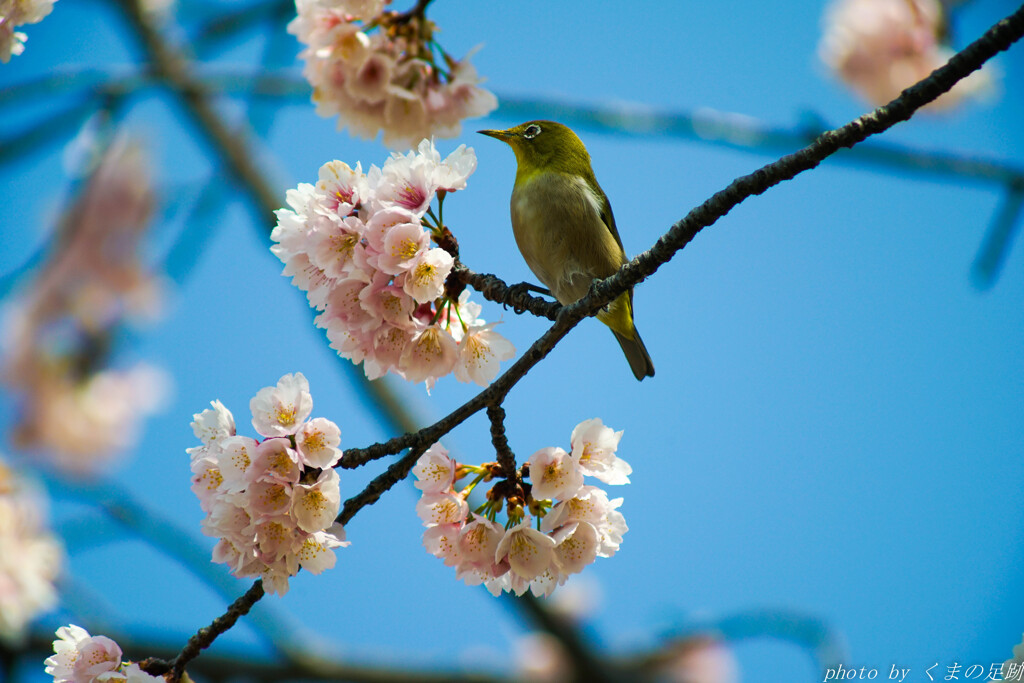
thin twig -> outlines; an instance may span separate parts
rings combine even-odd
[[[529,312],[539,317],[554,321],[561,306],[559,303],[532,296],[523,288],[510,287],[502,280],[495,275],[476,273],[461,263],[457,263],[453,271],[453,276],[460,281],[473,287],[486,299],[512,308],[516,313]]]
[[[496,452],[498,461],[506,478],[512,482],[516,481],[516,459],[509,446],[505,431],[504,421],[506,415],[504,409],[499,405],[492,405],[487,407],[487,414],[491,425],[490,430],[492,442]]]
[[[152,675],[162,675],[170,673],[169,682],[174,683],[179,681],[186,665],[214,642],[217,637],[231,628],[241,616],[247,614],[254,604],[264,596],[262,580],[257,580],[247,592],[233,602],[225,613],[215,619],[209,626],[202,628],[190,638],[183,649],[170,662],[152,658],[141,663],[142,668]]]
[[[428,443],[424,442],[414,447],[404,456],[370,482],[360,493],[345,501],[342,509],[336,520],[343,525],[348,523],[355,514],[364,507],[375,503],[382,495],[399,481],[404,479],[420,457],[433,442]]]

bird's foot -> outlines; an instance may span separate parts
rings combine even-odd
[[[517,314],[521,314],[528,310],[524,303],[523,299],[530,296],[530,292],[548,296],[553,296],[550,290],[527,282],[523,282],[508,286],[508,296],[506,301],[503,305],[506,309],[511,306],[512,310]]]

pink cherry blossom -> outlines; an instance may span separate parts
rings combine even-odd
[[[617,432],[605,426],[599,417],[581,423],[574,428],[571,438],[572,453],[584,475],[592,476],[608,484],[617,485],[630,483],[628,476],[632,471],[631,465],[614,455],[623,434],[622,430]]]
[[[54,683],[91,683],[104,673],[117,671],[121,664],[122,651],[115,642],[104,636],[92,636],[83,628],[71,624],[57,630],[58,639],[53,644],[55,654],[46,660],[46,673],[54,676]]]
[[[454,372],[457,379],[466,383],[473,382],[483,387],[488,386],[496,377],[500,367],[500,361],[512,359],[515,354],[515,348],[506,338],[493,331],[495,323],[469,327],[459,341],[459,355]]]
[[[334,548],[350,546],[350,542],[346,541],[343,527],[338,523],[325,530],[317,531],[305,537],[297,553],[297,558],[300,566],[314,574],[320,574],[326,569],[334,568],[336,562],[336,555],[332,552]]]
[[[0,457],[0,642],[14,643],[24,638],[27,625],[42,613],[52,608],[57,602],[55,580],[61,571],[63,560],[62,546],[47,527],[47,501],[43,489],[25,474],[11,468]]]
[[[311,484],[298,483],[294,489],[291,513],[298,527],[308,533],[314,533],[330,526],[340,510],[339,475],[334,469],[329,468],[323,470],[315,482]]]
[[[280,436],[270,436],[261,442],[241,435],[224,436],[219,429],[207,429],[208,425],[221,423],[217,415],[197,414],[194,428],[199,437],[214,436],[201,446],[189,449],[193,474],[193,487],[207,516],[202,523],[202,533],[219,539],[213,550],[213,560],[227,565],[234,576],[263,578],[267,593],[286,594],[289,578],[303,568],[316,574],[335,564],[334,549],[347,546],[343,527],[335,522],[340,506],[340,477],[333,467],[341,457],[339,428],[326,418],[309,418],[312,402],[307,380],[299,373],[284,375],[276,386],[264,388],[250,401],[254,425],[265,437],[267,432],[286,432]],[[216,401],[214,413],[223,408]]]
[[[322,270],[325,276],[337,280],[341,280],[353,277],[359,279],[364,273],[360,257],[362,251],[360,243],[366,227],[358,217],[349,216],[345,218],[324,222],[316,234],[310,236],[311,251],[309,253],[310,262]]]
[[[387,274],[396,275],[406,272],[410,269],[421,252],[428,249],[430,236],[418,222],[393,225],[388,231],[383,241],[382,249],[376,264],[378,269]]]
[[[556,544],[554,553],[556,563],[560,571],[566,574],[579,573],[596,559],[599,545],[598,533],[594,526],[586,522],[574,522],[560,528],[551,535]]]
[[[312,412],[312,400],[307,379],[300,373],[284,375],[274,387],[267,387],[260,390],[250,402],[250,409],[253,414],[252,425],[260,435],[269,437],[293,435]]]
[[[382,167],[371,166],[366,174],[337,160],[323,166],[316,186],[304,183],[287,193],[288,207],[276,212],[278,223],[272,233],[272,252],[286,264],[283,271],[306,294],[311,306],[321,311],[314,323],[325,331],[331,345],[341,356],[361,365],[370,380],[392,372],[414,382],[425,382],[429,391],[440,377],[454,371],[458,380],[486,385],[497,376],[500,361],[513,357],[514,347],[480,318],[480,306],[468,300],[469,290],[463,290],[457,301],[448,299],[445,287],[455,259],[441,247],[431,247],[431,239],[441,240],[442,228],[426,212],[440,189],[448,193],[464,188],[477,163],[472,148],[461,146],[443,160],[431,140],[423,140],[411,153],[392,155]],[[266,436],[284,436],[278,428]]]
[[[446,566],[459,566],[462,560],[462,550],[459,542],[463,523],[460,521],[452,523],[433,524],[423,533],[423,544],[429,553],[443,560]]]
[[[413,484],[424,493],[440,493],[450,491],[454,481],[456,462],[448,457],[448,451],[437,442],[421,455],[412,471],[418,480]]]
[[[211,454],[214,455],[221,478],[221,485],[226,492],[240,492],[249,486],[253,481],[255,474],[252,464],[258,448],[257,442],[251,438],[237,435],[225,437],[217,441],[211,448]]]
[[[489,574],[496,575],[502,571],[501,565],[496,562],[495,555],[499,544],[504,536],[504,530],[500,524],[477,515],[473,520],[463,525],[459,537],[459,547],[462,560],[459,565],[459,572],[475,571],[480,575]]]
[[[250,477],[254,481],[277,482],[291,485],[298,482],[301,474],[298,452],[291,448],[287,438],[269,438],[260,443],[254,451]]]
[[[454,266],[454,258],[440,247],[427,250],[421,251],[409,265],[409,269],[405,274],[403,286],[404,291],[420,303],[427,303],[441,297],[444,291],[445,281]]]
[[[305,423],[296,434],[296,441],[300,464],[306,467],[317,468],[330,468],[337,464],[342,456],[342,451],[338,448],[341,437],[340,430],[335,423],[325,418],[314,418]]]
[[[624,499],[610,500],[602,488],[585,484],[585,475],[626,483],[628,470],[617,464],[615,453],[622,435],[605,426],[599,418],[579,423],[571,434],[572,454],[558,447],[540,448],[520,471],[530,480],[526,486],[504,484],[486,494],[485,503],[470,513],[463,505],[475,486],[504,475],[494,462],[476,466],[454,463],[437,443],[420,457],[413,470],[422,495],[416,510],[427,529],[422,539],[428,551],[456,569],[456,578],[470,585],[485,585],[494,596],[506,591],[521,595],[529,591],[537,597],[548,597],[572,575],[580,572],[599,557],[611,557],[617,552],[628,529],[619,508]],[[508,519],[504,529],[495,519],[504,506]],[[584,453],[589,461],[586,472],[578,462]],[[538,529],[533,522],[533,514],[540,517]],[[471,324],[473,312],[467,311]]]
[[[466,519],[468,512],[468,505],[463,497],[448,493],[434,493],[423,495],[417,505],[417,512],[425,526],[459,523]]]
[[[402,373],[408,380],[416,383],[426,381],[430,387],[436,379],[452,371],[458,359],[458,345],[450,335],[437,325],[431,325],[418,333],[406,346],[402,354],[400,365]]]
[[[512,572],[522,579],[528,582],[547,571],[554,561],[554,550],[555,542],[550,536],[533,528],[529,517],[525,517],[522,521],[505,532],[495,551],[495,562],[508,561]]]
[[[532,495],[537,499],[559,499],[571,497],[583,486],[584,479],[575,459],[562,449],[555,447],[548,447],[536,452],[530,459],[530,476],[533,486]]]
[[[221,438],[235,435],[235,424],[233,416],[219,400],[211,401],[212,408],[193,415],[194,420],[191,425],[195,436],[207,445]]]

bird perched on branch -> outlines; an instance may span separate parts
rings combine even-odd
[[[524,123],[506,130],[484,130],[480,133],[506,142],[514,151],[518,166],[510,204],[512,225],[517,244],[530,269],[562,305],[574,303],[586,294],[593,280],[606,278],[616,273],[627,260],[608,199],[597,182],[584,144],[572,130],[557,122],[540,120]],[[615,299],[597,314],[597,319],[611,328],[638,380],[654,375],[653,363],[634,324],[631,289]]]

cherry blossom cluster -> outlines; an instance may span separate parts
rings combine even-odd
[[[296,0],[297,16],[287,27],[306,47],[299,55],[305,60],[304,75],[311,85],[317,113],[324,117],[338,116],[338,129],[347,126],[352,134],[372,140],[383,129],[383,143],[390,148],[408,147],[426,136],[455,137],[460,133],[462,119],[487,115],[498,106],[493,94],[479,86],[482,81],[466,55],[462,60],[455,60],[441,48],[434,37],[438,27],[423,15],[423,6],[406,14],[384,10],[390,0]]]
[[[455,260],[448,250],[431,245],[431,239],[452,249],[453,238],[441,221],[444,196],[465,188],[467,177],[477,168],[474,151],[462,145],[442,161],[431,140],[423,140],[416,151],[404,155],[394,154],[379,168],[373,165],[365,174],[358,163],[354,169],[339,160],[322,165],[316,185],[304,183],[286,193],[289,208],[277,210],[278,223],[272,233],[272,250],[285,264],[284,272],[306,294],[311,305],[321,312],[316,321],[341,356],[363,365],[366,376],[372,380],[391,372],[413,382],[426,382],[429,391],[438,378],[452,372],[459,381],[488,385],[497,374],[499,361],[513,357],[516,349],[479,316],[480,306],[468,301],[468,290],[453,296],[445,286]],[[431,205],[435,195],[439,201],[436,215]]]
[[[55,0],[0,0],[0,62],[7,63],[11,57],[22,54],[27,37],[25,33],[14,30],[17,26],[38,23],[52,11]]]
[[[42,491],[28,479],[11,469],[0,458],[0,641],[12,644],[24,636],[25,626],[37,615],[53,607],[56,602],[55,580],[60,571],[63,561],[61,545],[46,527],[46,500]]]
[[[820,57],[827,67],[873,106],[885,104],[947,62],[955,51],[945,43],[947,20],[940,0],[834,0],[826,12],[824,32],[819,47]],[[953,107],[968,98],[991,88],[990,70],[980,70],[963,80],[927,107],[935,110]]]
[[[313,405],[307,380],[301,373],[284,375],[275,386],[262,388],[251,400],[252,424],[263,441],[236,434],[233,414],[218,401],[211,402],[212,408],[195,415],[192,429],[203,445],[187,450],[191,458],[192,488],[207,516],[202,525],[202,533],[219,539],[213,550],[213,561],[227,565],[236,577],[261,577],[268,593],[286,594],[289,580],[301,568],[316,574],[335,566],[334,548],[348,546],[343,526],[335,522],[340,506],[339,476],[333,468],[341,458],[339,426],[324,418],[309,419]]]
[[[143,417],[159,408],[167,382],[165,374],[143,363],[123,368],[110,367],[110,348],[115,330],[127,321],[154,317],[160,299],[156,279],[141,260],[142,244],[155,201],[148,170],[149,164],[141,149],[121,136],[107,145],[59,227],[52,253],[10,307],[3,328],[4,353],[0,368],[3,383],[18,397],[14,441],[20,448],[39,449],[64,469],[80,473],[94,472],[113,456],[132,445]]]
[[[138,664],[122,661],[122,651],[116,642],[105,636],[92,636],[84,629],[73,624],[59,628],[56,632],[58,639],[53,642],[54,655],[45,660],[45,673],[54,676],[54,683],[93,683],[122,681],[127,683],[164,682],[163,678],[151,675],[141,670]]]
[[[628,528],[620,511],[621,498],[610,500],[604,489],[584,483],[587,475],[611,485],[629,483],[630,465],[615,455],[622,432],[615,432],[596,418],[579,423],[571,434],[571,452],[553,446],[537,451],[521,469],[516,482],[507,479],[494,484],[483,503],[470,512],[468,498],[478,484],[503,475],[497,462],[471,466],[454,462],[440,444],[435,444],[421,456],[413,470],[422,496],[416,510],[427,529],[422,539],[426,550],[456,569],[456,577],[469,585],[484,584],[495,597],[505,590],[520,595],[529,590],[538,596],[548,596],[559,585],[599,557],[610,557],[616,553]],[[496,518],[504,506],[508,518],[503,527]],[[456,491],[456,482],[471,476],[472,480]]]

